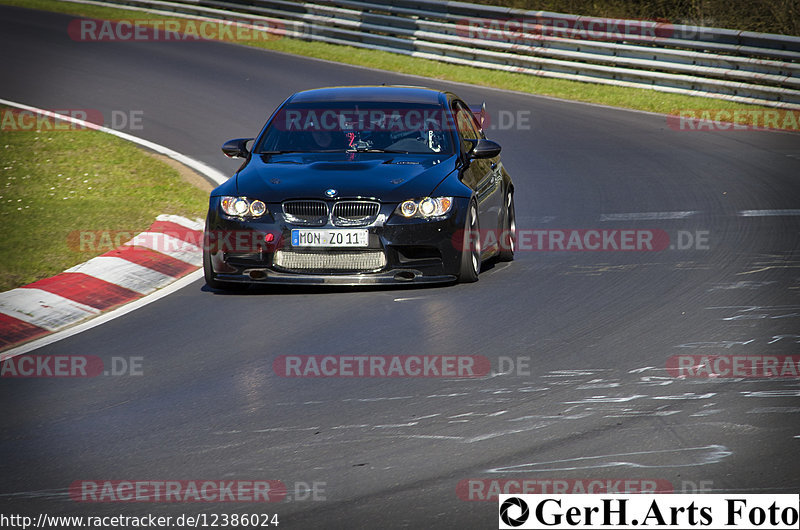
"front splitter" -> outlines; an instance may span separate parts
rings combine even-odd
[[[353,286],[362,285],[406,285],[455,282],[457,278],[453,275],[424,276],[417,271],[406,269],[399,269],[377,273],[349,274],[322,274],[288,273],[280,272],[267,269],[256,269],[263,277],[256,278],[243,274],[215,274],[215,278],[220,281],[235,283],[244,283],[256,285],[264,284],[325,285]]]

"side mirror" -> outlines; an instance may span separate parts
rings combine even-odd
[[[493,158],[499,155],[501,151],[501,146],[495,142],[485,139],[478,139],[468,156],[472,159],[482,159]]]
[[[224,143],[221,148],[223,153],[230,158],[246,158],[249,154],[246,143],[254,139],[252,138],[241,138],[230,140]]]

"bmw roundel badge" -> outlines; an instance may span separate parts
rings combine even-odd
[[[337,190],[333,189],[328,189],[325,191],[325,195],[330,198],[331,198],[335,197],[338,193]]]

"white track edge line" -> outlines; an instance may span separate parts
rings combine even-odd
[[[197,270],[152,293],[120,307],[63,330],[55,332],[0,353],[0,360],[11,358],[51,344],[82,332],[124,315],[157,300],[186,286],[202,277],[202,270]],[[0,104],[14,107],[78,124],[85,127],[105,132],[137,144],[167,156],[193,169],[220,184],[226,181],[228,177],[221,172],[205,164],[166,147],[137,137],[129,134],[104,127],[71,117],[19,103],[0,98]]]
[[[104,132],[134,143],[173,159],[197,171],[219,185],[229,179],[224,173],[206,164],[166,147],[130,134],[65,115],[0,98],[0,104],[14,107],[61,120],[77,124],[83,127]]]
[[[62,331],[58,331],[4,352],[0,353],[0,361],[20,355],[67,338],[129,313],[177,291],[203,277],[203,271],[199,269],[158,290],[151,294],[133,301],[118,308],[101,314],[82,323],[73,326]]]
[[[499,92],[524,96],[562,103],[568,103],[592,107],[636,113],[659,117],[668,117],[673,115],[667,113],[622,107],[606,104],[569,99],[561,97],[527,92],[511,89],[486,86],[467,82],[433,78],[416,74],[405,73],[381,69],[376,72],[386,72],[391,74],[432,81],[452,84],[465,87]],[[251,49],[304,59],[366,70],[376,73],[375,69],[365,65],[357,65],[316,57],[302,55],[281,51],[255,47],[236,43],[226,43],[235,46],[244,46]],[[164,10],[151,9],[128,5],[111,3],[95,0],[56,0],[67,3],[90,5],[112,9],[147,12],[158,14]],[[174,16],[178,18],[192,18],[197,19],[208,18],[203,16],[176,12],[167,12],[168,16]],[[796,131],[773,129],[762,129],[761,132],[769,132],[789,134],[797,134]],[[81,15],[70,15],[77,17]]]

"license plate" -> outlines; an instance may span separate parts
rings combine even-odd
[[[293,229],[291,233],[291,243],[293,247],[368,247],[368,229]]]

